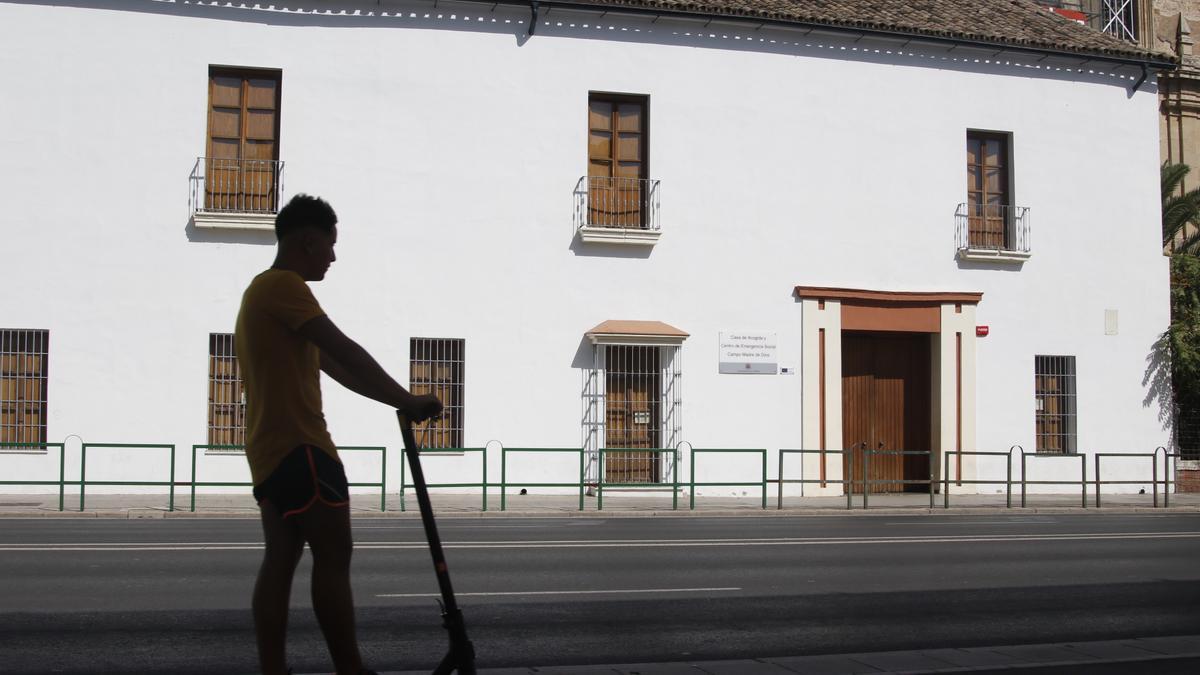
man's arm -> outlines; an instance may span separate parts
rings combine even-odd
[[[322,370],[344,386],[359,394],[401,410],[413,421],[418,422],[438,414],[442,408],[441,403],[432,395],[414,396],[392,378],[365,349],[347,336],[325,315],[311,319],[299,327],[298,332],[313,343],[320,350]]]

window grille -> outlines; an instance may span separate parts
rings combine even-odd
[[[1035,356],[1035,395],[1036,451],[1040,453],[1063,454],[1077,453],[1076,434],[1076,373],[1074,356]]]
[[[410,338],[410,391],[414,394],[434,394],[443,403],[443,412],[441,416],[416,426],[422,433],[425,440],[423,446],[429,448],[464,448],[463,432],[464,426],[464,386],[465,340],[441,338]]]
[[[0,329],[0,443],[46,443],[48,349],[48,330]],[[16,452],[44,452],[45,449],[18,448],[9,450]]]
[[[233,334],[223,333],[211,333],[209,343],[208,422],[208,445],[223,445],[244,446],[246,411],[245,390],[236,353]]]
[[[1139,0],[1100,0],[1099,13],[1099,21],[1100,29],[1120,39],[1132,42],[1138,42],[1139,36],[1138,26],[1139,22]]]
[[[589,464],[592,482],[598,479],[598,448],[630,448],[634,452],[605,452],[605,482],[638,483],[652,484],[671,480],[669,473],[672,466],[669,453],[636,452],[636,449],[673,449],[681,438],[682,416],[682,355],[679,346],[599,344],[595,346],[594,367],[584,373],[583,445],[591,460]]]

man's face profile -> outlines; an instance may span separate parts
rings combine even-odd
[[[319,281],[323,279],[332,262],[336,260],[334,249],[337,239],[337,229],[335,225],[328,233],[321,231],[318,227],[307,228],[304,234],[308,273],[305,277],[307,281]]]

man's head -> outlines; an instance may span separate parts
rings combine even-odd
[[[322,199],[304,194],[297,194],[278,212],[275,223],[275,230],[279,247],[277,262],[299,273],[306,281],[318,281],[323,279],[331,263],[336,259],[334,248],[337,238],[337,217],[331,206]]]

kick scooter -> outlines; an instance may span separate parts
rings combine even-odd
[[[401,411],[397,410],[397,415],[418,501],[422,521],[430,549],[441,597],[440,603],[442,611],[443,626],[449,633],[450,644],[448,652],[433,672],[434,675],[447,675],[455,671],[462,675],[476,675],[474,648],[466,633],[463,616],[456,602],[440,539],[438,534],[426,483],[420,463],[419,448],[414,437],[411,424]]]

